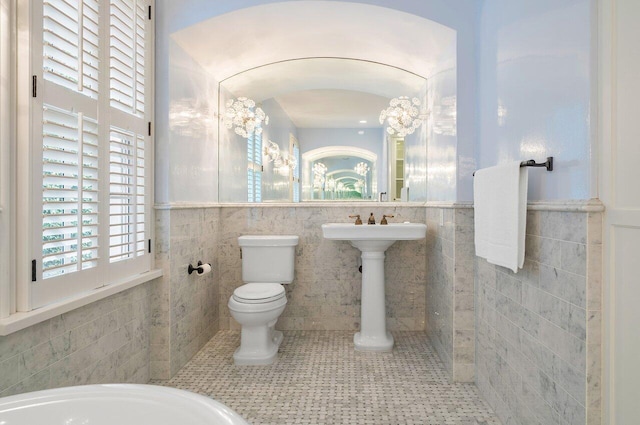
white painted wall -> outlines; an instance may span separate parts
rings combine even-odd
[[[218,120],[216,114],[218,107],[218,84],[174,42],[160,36],[158,43],[166,40],[169,49],[157,55],[158,72],[156,82],[156,99],[157,103],[155,123],[156,139],[155,202],[159,204],[180,202],[197,203],[217,202],[218,198]]]
[[[591,143],[593,136],[592,106],[594,108],[595,78],[593,67],[592,32],[592,0],[539,0],[533,1],[485,0],[481,12],[481,26],[478,40],[479,58],[479,143],[477,148],[478,168],[486,167],[512,160],[544,159],[548,156],[555,157],[555,170],[550,174],[541,169],[529,171],[529,200],[586,199],[593,197],[591,186]]]
[[[638,255],[640,251],[640,191],[638,187],[640,172],[637,162],[640,157],[640,122],[638,118],[638,100],[640,96],[640,52],[638,45],[640,34],[638,23],[640,16],[640,3],[636,0],[602,0],[599,4],[599,55],[600,59],[599,136],[602,169],[600,182],[602,199],[605,204],[604,243],[604,300],[605,343],[604,352],[604,399],[605,411],[603,424],[618,425],[637,423],[640,416],[640,362],[640,331],[638,333],[640,289],[638,274]]]
[[[429,140],[429,129],[428,122],[425,120],[422,126],[418,127],[413,134],[405,136],[404,181],[404,187],[408,187],[408,200],[412,202],[426,202],[428,190],[427,185],[428,168],[427,166],[428,158],[427,154]],[[423,112],[426,112],[428,105],[427,93],[428,81],[420,92],[412,95],[420,100]],[[401,194],[397,194],[398,199]]]
[[[428,108],[431,112],[427,122],[428,143],[427,150],[427,201],[447,201],[456,199],[457,187],[456,171],[457,163],[457,125],[454,126],[455,131],[446,131],[452,123],[452,117],[444,116],[446,112],[441,109],[447,107],[446,103],[457,101],[457,78],[455,69],[450,69],[433,76],[428,81],[428,92],[427,96]]]

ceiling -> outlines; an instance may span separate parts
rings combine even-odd
[[[426,79],[397,68],[367,61],[335,58],[309,58],[275,63],[252,69],[229,78],[220,83],[222,87],[234,96],[246,96],[258,102],[273,98],[278,102],[298,128],[332,128],[381,127],[378,118],[381,110],[387,107],[391,98],[403,94],[416,94],[426,89]],[[365,119],[367,123],[359,123]]]
[[[360,127],[365,128],[380,127],[379,118],[381,110],[387,107],[389,103],[388,98],[368,93],[343,90],[306,90],[291,92],[274,98],[276,100],[298,128],[355,128]]]
[[[365,118],[371,126],[379,126],[377,117],[390,98],[402,95],[415,95],[426,88],[425,78],[455,65],[456,35],[454,30],[430,20],[388,8],[357,3],[317,1],[298,1],[266,4],[238,10],[208,19],[171,34],[178,46],[204,68],[211,77],[236,96],[246,96],[258,101],[274,97],[299,127],[356,127],[350,124]]]

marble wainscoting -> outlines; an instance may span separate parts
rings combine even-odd
[[[0,338],[0,397],[21,393],[66,386],[114,382],[145,383],[149,381],[150,323],[150,293],[157,280],[148,282],[101,300]]]
[[[427,224],[427,278],[426,301],[426,327],[427,333],[452,382],[473,382],[475,370],[475,329],[474,306],[474,267],[473,210],[471,205],[461,204],[451,204],[438,207],[429,205],[426,210]]]
[[[219,295],[218,241],[220,208],[216,207],[173,207],[165,209],[156,208],[156,234],[155,253],[156,267],[163,269],[163,276],[153,288],[152,297],[151,348],[150,366],[152,379],[169,379],[200,350],[219,329],[218,299]],[[188,264],[196,265],[199,260],[212,265],[212,272],[201,276],[196,273],[188,275]]]
[[[239,329],[239,325],[230,317],[227,303],[235,288],[242,285],[240,251],[237,238],[241,235],[252,234],[292,234],[301,237],[296,252],[294,283],[286,286],[288,304],[275,327],[285,330],[357,330],[360,324],[361,275],[358,270],[360,252],[347,242],[326,240],[322,237],[321,224],[329,222],[350,222],[349,215],[360,214],[365,221],[371,211],[379,222],[383,214],[394,214],[393,222],[425,222],[425,206],[403,206],[378,204],[275,206],[264,204],[256,207],[222,206],[220,214],[220,240],[219,251],[220,287],[219,309],[221,329]],[[397,242],[387,250],[385,264],[386,275],[387,325],[390,330],[425,330],[426,240]]]
[[[476,384],[504,424],[593,425],[601,423],[601,341],[602,206],[597,202],[587,202],[573,207],[530,205],[527,219],[526,256],[525,267],[516,274],[507,269],[489,264],[483,259],[476,259],[476,321],[477,325],[476,348]]]

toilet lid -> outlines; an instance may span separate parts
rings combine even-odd
[[[285,289],[281,284],[273,283],[249,283],[239,287],[234,290],[233,297],[236,301],[244,303],[251,303],[255,304],[262,303],[266,303],[277,300],[285,296]]]

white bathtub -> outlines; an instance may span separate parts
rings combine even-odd
[[[0,425],[173,425],[250,425],[243,418],[223,404],[209,398],[183,390],[159,386],[126,384],[111,384],[107,385],[93,385],[70,387],[41,391],[0,398]]]

